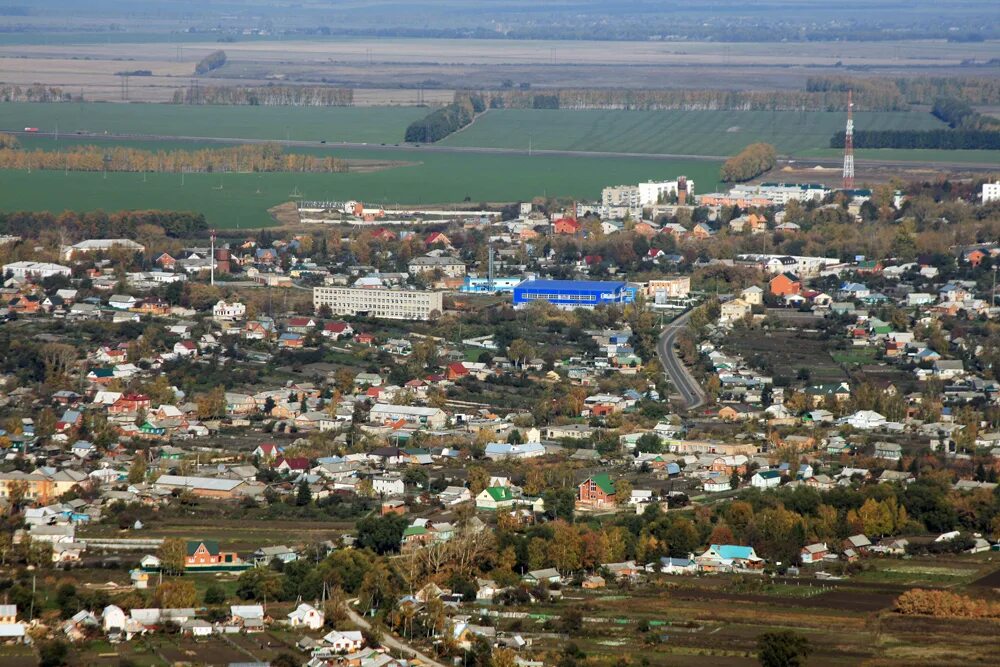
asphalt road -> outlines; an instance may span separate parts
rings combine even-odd
[[[322,143],[315,141],[221,137],[146,134],[60,133],[63,138],[115,140],[124,141],[184,141],[204,143],[235,144],[277,144],[289,148],[336,149],[353,149],[394,152],[468,154],[530,156],[589,157],[606,158],[635,158],[665,160],[684,160],[717,162],[726,160],[729,156],[679,154],[673,153],[648,153],[565,150],[453,146],[430,144],[333,142]],[[901,168],[927,166],[944,170],[993,172],[998,169],[996,163],[880,160],[855,158],[856,167],[886,167]],[[793,163],[798,168],[817,166],[839,168],[842,164],[842,158],[799,158],[792,155],[781,157],[778,161],[779,168]],[[44,132],[26,133],[21,129],[0,129],[3,133],[56,138],[57,134]]]
[[[689,310],[665,327],[658,341],[657,348],[658,356],[666,374],[683,399],[688,410],[692,410],[704,404],[706,400],[702,389],[676,354],[674,347],[678,333],[685,328],[692,311]]]

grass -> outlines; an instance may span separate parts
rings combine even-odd
[[[288,107],[234,106],[195,106],[143,103],[123,104],[83,103],[0,103],[0,128],[19,131],[26,127],[36,127],[43,132],[60,132],[70,136],[77,131],[102,134],[141,134],[175,136],[314,141],[383,143],[402,142],[407,124],[427,114],[427,109],[416,107]]]
[[[384,205],[498,201],[525,201],[536,196],[558,196],[594,199],[603,186],[613,183],[669,178],[684,174],[711,189],[717,183],[718,163],[698,161],[617,158],[459,154],[426,154],[386,151],[336,150],[337,157],[420,163],[373,172],[337,174],[186,174],[154,174],[110,173],[106,178],[100,173],[49,171],[0,171],[0,206],[6,211],[27,210],[35,211],[149,209],[195,210],[204,213],[211,226],[221,228],[255,228],[274,224],[266,209],[290,200],[294,191],[306,199],[338,200],[355,199]]]
[[[736,153],[750,143],[764,141],[774,144],[781,154],[826,148],[833,133],[844,128],[845,114],[837,112],[701,111],[547,110],[491,110],[465,130],[444,140],[444,145],[523,148],[548,149],[722,156]],[[942,129],[945,125],[929,114],[916,112],[856,113],[856,128],[861,129]]]
[[[830,355],[838,364],[861,365],[873,362],[876,357],[876,350],[873,348],[861,348],[842,351],[831,351]]]

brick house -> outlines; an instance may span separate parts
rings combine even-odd
[[[582,505],[594,507],[614,506],[616,504],[615,487],[608,474],[604,473],[600,473],[592,476],[580,483],[578,487],[578,503]]]
[[[571,235],[576,234],[581,230],[581,224],[575,218],[559,218],[553,222],[553,230],[555,234],[567,234]]]
[[[187,546],[187,554],[185,560],[185,568],[194,567],[207,567],[219,565],[234,564],[241,562],[236,552],[221,552],[217,541],[188,541]]]
[[[786,296],[798,294],[802,289],[802,282],[793,274],[785,272],[776,276],[770,280],[769,287],[771,294],[777,296]]]

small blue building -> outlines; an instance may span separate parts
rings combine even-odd
[[[604,304],[614,305],[632,302],[634,293],[629,291],[627,283],[623,281],[586,281],[564,280],[530,280],[521,283],[514,288],[513,304],[518,308],[536,301],[545,301],[565,309],[590,308]]]

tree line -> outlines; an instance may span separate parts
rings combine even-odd
[[[209,54],[197,63],[195,70],[195,74],[202,75],[222,67],[226,62],[227,58],[225,52],[220,49]]]
[[[1000,119],[993,118],[979,113],[965,100],[952,97],[936,99],[932,109],[933,115],[949,125],[952,129],[973,130],[987,130],[996,131],[1000,130]]]
[[[442,139],[470,124],[478,113],[485,111],[485,104],[484,99],[481,95],[471,94],[458,94],[454,102],[433,111],[423,118],[416,120],[407,127],[404,141],[412,143],[433,143]]]
[[[70,93],[58,87],[46,86],[39,84],[34,84],[24,87],[14,84],[0,85],[0,102],[57,102],[82,101],[82,96],[74,96]]]
[[[723,165],[720,172],[721,179],[725,182],[740,182],[749,180],[766,172],[773,168],[776,162],[776,151],[772,145],[765,143],[756,143],[748,146],[739,153],[726,161]]]
[[[160,227],[168,237],[181,238],[204,236],[208,226],[203,213],[186,211],[144,210],[122,211],[109,213],[99,210],[84,213],[67,211],[57,215],[50,212],[0,212],[0,233],[35,239],[47,230],[58,230],[66,233],[68,239],[79,240],[90,238],[137,238],[140,227],[151,225]]]
[[[176,90],[171,101],[176,104],[234,105],[247,106],[348,106],[353,105],[354,89],[322,86],[290,86],[286,85],[246,86],[202,86],[198,85]]]
[[[991,150],[1000,149],[1000,132],[983,130],[943,130],[855,130],[854,135],[854,147],[861,148],[934,149]],[[845,133],[841,131],[834,134],[830,142],[830,148],[844,148]]]
[[[59,151],[32,150],[28,151],[11,148],[0,148],[0,169],[36,169],[57,170],[172,173],[187,172],[293,172],[328,173],[347,172],[347,162],[336,158],[287,153],[277,144],[261,144],[190,151],[185,150],[151,151],[128,147],[103,148],[96,146],[75,146]]]

